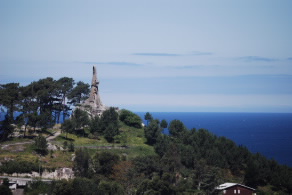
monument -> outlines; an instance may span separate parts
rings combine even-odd
[[[80,109],[81,109],[89,113],[92,117],[97,115],[100,116],[104,111],[108,109],[107,107],[102,104],[101,99],[99,93],[99,87],[98,89],[99,83],[97,76],[96,68],[97,67],[93,66],[93,73],[91,85],[91,89],[90,93],[89,98],[85,100],[85,102],[80,105]]]

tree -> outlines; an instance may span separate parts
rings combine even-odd
[[[0,185],[0,194],[7,195],[12,195],[12,192],[9,187],[9,179],[8,178],[4,178],[3,181],[2,185]]]
[[[166,120],[164,119],[163,119],[160,124],[160,127],[163,128],[163,131],[166,127],[167,129],[168,124]]]
[[[83,134],[84,137],[85,135],[84,127],[89,124],[89,117],[86,111],[80,110],[82,109],[76,108],[78,109],[75,109],[72,115],[70,121],[71,119],[71,125],[74,126],[75,133],[77,133],[81,131]]]
[[[62,125],[61,124],[61,129],[65,131],[66,133],[66,140],[67,138],[67,134],[70,133],[74,132],[74,130],[76,126],[75,121],[73,120],[67,119],[67,121],[66,119]]]
[[[130,193],[133,189],[133,183],[135,179],[136,178],[131,177],[131,171],[133,168],[133,163],[130,161],[122,161],[118,163],[113,165],[112,169],[113,169],[112,173],[111,178],[118,182],[122,184],[128,193],[126,194],[132,194]]]
[[[73,182],[72,180],[68,180],[62,179],[64,180],[56,180],[52,181],[52,194],[57,195],[57,194],[68,195],[72,195],[74,191]]]
[[[151,145],[155,144],[159,135],[161,134],[161,130],[163,129],[160,128],[159,121],[157,120],[151,120],[149,125],[145,126],[144,128],[145,136],[147,140],[147,143]]]
[[[42,130],[46,130],[48,127],[52,127],[53,125],[54,124],[55,124],[52,114],[52,112],[48,110],[47,110],[43,112],[38,115],[39,121],[38,120],[38,125],[40,126]]]
[[[114,181],[106,181],[102,180],[99,184],[98,189],[98,195],[123,195],[125,194],[124,190],[121,185],[117,183]]]
[[[64,122],[65,118],[68,114],[67,112],[71,109],[70,108],[66,103],[66,98],[71,92],[73,88],[74,82],[75,81],[71,78],[67,77],[62,77],[56,82],[58,86],[58,91],[61,96],[59,104],[60,104],[60,111],[64,112],[63,113],[63,120]],[[59,122],[60,112],[59,112],[57,121]]]
[[[49,77],[48,77],[44,79],[40,79],[39,81],[31,83],[31,87],[33,91],[34,96],[35,95],[39,110],[39,114],[41,114],[47,112],[51,114],[52,114],[54,107],[54,101],[56,100],[60,100],[56,97],[57,95],[57,89],[56,82],[53,78]]]
[[[97,133],[101,134],[102,132],[101,127],[100,129],[100,125],[101,121],[99,116],[95,116],[90,120],[89,127],[90,133],[94,134]]]
[[[104,136],[107,141],[109,142],[113,142],[115,137],[115,136],[119,135],[119,130],[117,126],[113,123],[110,123],[107,127],[104,132]]]
[[[148,124],[152,119],[153,121],[153,119],[152,115],[148,112],[147,112],[144,117],[144,118],[147,122],[147,126]]]
[[[73,189],[72,194],[73,195],[93,195],[98,194],[99,190],[98,188],[98,184],[94,182],[94,181],[87,178],[80,178],[76,177],[72,182]],[[63,194],[62,192],[59,194]]]
[[[71,141],[68,146],[68,151],[70,152],[74,152],[75,148],[74,143]]]
[[[109,142],[113,142],[114,141],[114,137],[119,134],[119,120],[118,114],[115,109],[116,108],[110,107],[110,108],[102,113],[100,120],[100,128],[104,136]]]
[[[32,112],[34,113],[30,113],[27,115],[28,121],[28,125],[32,126],[34,128],[34,132],[36,127],[37,126],[40,119],[39,114],[38,116],[37,112]]]
[[[13,123],[11,117],[10,117],[7,115],[6,115],[4,120],[0,122],[2,123],[0,127],[0,133],[2,130],[2,133],[0,135],[0,141],[4,141],[5,140],[12,134],[14,130],[14,126],[10,125]]]
[[[161,157],[169,150],[171,142],[171,138],[170,137],[166,135],[161,135],[163,136],[158,136],[157,141],[156,139],[156,144],[154,146],[155,152]]]
[[[91,159],[89,153],[87,149],[79,148],[81,149],[76,150],[75,152],[75,156],[73,164],[73,168],[74,174],[78,177],[90,177],[90,161]]]
[[[136,176],[137,174],[139,178],[142,175],[146,176],[147,178],[151,178],[157,173],[161,172],[162,167],[160,163],[160,158],[156,155],[152,155],[154,156],[139,156],[134,159],[133,158],[134,171]]]
[[[81,81],[80,80],[77,84],[68,95],[68,97],[71,101],[71,103],[76,104],[81,103],[81,101],[87,99],[88,97],[88,95],[90,91],[89,86],[90,88],[89,84],[85,84],[85,83]]]
[[[0,85],[0,104],[1,104],[7,108],[7,110],[8,118],[11,120],[9,121],[14,121],[13,115],[14,111],[18,110],[19,108],[19,104],[20,96],[19,83],[10,83],[6,84]]]
[[[51,188],[50,190],[50,184],[47,183],[40,180],[41,179],[35,179],[37,180],[33,180],[30,184],[31,185],[26,186],[25,191],[24,189],[26,195],[27,194],[51,194],[50,192]]]
[[[21,109],[23,121],[25,127],[24,132],[24,137],[25,135],[28,124],[35,128],[37,124],[39,119],[38,116],[38,107],[39,107],[37,103],[35,94],[33,89],[33,85],[31,83],[30,85],[22,87],[20,89],[22,95],[21,102]]]
[[[167,172],[174,173],[179,172],[182,167],[181,159],[181,155],[177,144],[173,142],[172,143],[171,142],[167,151],[166,151],[164,155],[161,159],[161,163],[165,166],[163,167]]]
[[[113,174],[113,166],[118,163],[120,159],[119,156],[110,152],[103,152],[99,153],[96,153],[94,157],[93,158],[93,169],[94,173],[99,174],[101,174],[107,177],[108,177]]]
[[[46,155],[48,153],[47,146],[47,142],[46,138],[40,135],[34,139],[35,143],[34,141],[34,147],[37,153],[41,154],[42,155]]]
[[[119,116],[120,120],[126,124],[126,125],[131,126],[137,128],[141,128],[142,126],[142,121],[140,117],[134,113],[128,110],[123,109],[122,111],[121,109]]]
[[[10,190],[8,186],[4,185],[0,185],[0,194],[7,195],[12,195],[12,191]]]
[[[193,180],[195,181],[198,190],[203,190],[209,194],[213,194],[214,191],[216,186],[221,182],[220,180],[221,174],[218,168],[208,166],[204,160],[194,161],[194,176]]]
[[[87,112],[84,111],[78,108],[76,110],[75,108],[73,115],[72,114],[72,119],[75,123],[76,124],[75,128],[78,129],[83,128],[84,126],[89,124],[89,118]]]
[[[183,123],[179,120],[174,120],[170,122],[169,129],[170,135],[177,137],[181,136],[183,132],[184,133],[186,130],[186,129]]]

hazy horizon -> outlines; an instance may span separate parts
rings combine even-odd
[[[42,78],[49,77],[56,79],[64,76],[90,83],[93,65],[97,66],[101,99],[105,105],[130,109],[134,111],[165,112],[251,112],[292,113],[292,14],[291,10],[292,2],[288,0],[278,1],[262,0],[232,1],[228,0],[218,1],[195,1],[191,0],[173,1],[136,1],[132,0],[118,1],[68,1],[45,1],[30,0],[26,1],[0,1],[0,84],[15,82],[25,85]]]

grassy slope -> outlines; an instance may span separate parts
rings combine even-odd
[[[75,148],[82,147],[87,147],[89,151],[92,155],[99,151],[109,150],[120,155],[124,155],[129,159],[135,158],[136,156],[149,155],[155,155],[154,147],[145,144],[146,140],[144,136],[144,132],[142,128],[140,129],[135,128],[126,126],[125,124],[121,123],[120,126],[121,134],[125,134],[127,138],[126,146],[129,148],[121,149],[115,148],[122,145],[121,144],[115,143],[109,143],[102,137],[98,140],[94,139],[90,139],[85,137],[79,137],[74,134],[68,134],[66,139],[66,134],[62,134],[54,140],[50,142],[58,146],[63,146],[64,141],[70,142],[71,140],[74,144]],[[32,162],[36,162],[40,159],[44,167],[51,168],[68,167],[72,167],[72,162],[73,152],[55,151],[51,154],[41,157],[35,153],[32,147],[32,144],[24,144],[22,145],[15,145],[4,148],[0,147],[0,161],[7,159],[11,159],[24,160]],[[16,138],[14,139],[0,144],[3,145],[7,144],[25,142],[33,141],[30,139],[24,139]],[[105,146],[111,149],[104,149]]]
[[[114,153],[125,156],[130,160],[138,156],[156,155],[153,147],[145,144],[146,140],[143,128],[139,129],[132,127],[126,126],[124,123],[120,123],[121,134],[125,134],[127,138],[127,144],[128,148],[122,149],[118,149],[113,147],[123,146],[121,144],[113,143],[109,143],[101,136],[99,140],[86,138],[84,137],[79,137],[74,134],[68,134],[67,139],[65,138],[66,134],[62,134],[54,140],[50,142],[59,146],[63,146],[64,141],[73,141],[75,148],[82,147],[88,147],[89,152],[93,155],[97,152],[108,150]],[[6,147],[2,149],[1,145],[10,144],[33,141],[31,139],[15,138],[0,144],[0,161],[7,159],[23,160],[33,162],[37,162],[40,160],[43,167],[50,168],[71,167],[73,166],[72,159],[74,152],[55,151],[51,154],[41,157],[35,153],[32,147],[32,144],[14,145]],[[236,176],[232,175],[229,170],[224,170],[225,174],[222,179],[226,181],[232,182],[236,182],[241,183],[243,178]],[[263,186],[258,188],[268,193],[273,192],[270,186]],[[109,146],[112,149],[104,149],[99,147]],[[56,129],[48,131],[56,132]]]

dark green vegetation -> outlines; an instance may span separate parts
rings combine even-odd
[[[53,181],[50,185],[37,180],[30,186],[25,189],[26,194],[177,194],[216,194],[214,187],[225,182],[242,183],[258,189],[258,194],[292,194],[292,169],[282,165],[259,154],[253,154],[242,146],[238,146],[232,141],[224,137],[218,137],[204,129],[187,129],[181,121],[175,120],[169,122],[154,119],[150,113],[146,113],[145,118],[147,125],[142,129],[140,117],[128,110],[122,110],[118,112],[113,108],[108,109],[102,116],[91,118],[82,110],[75,109],[71,117],[60,126],[55,126],[53,130],[51,126],[58,122],[63,112],[63,117],[69,114],[70,106],[79,102],[86,96],[89,85],[80,82],[73,88],[73,79],[64,77],[56,81],[51,78],[42,79],[25,87],[21,87],[17,84],[11,84],[1,85],[0,94],[0,103],[7,108],[7,114],[5,119],[2,123],[2,144],[12,144],[8,147],[0,148],[0,173],[21,173],[49,169],[53,170],[62,167],[71,167],[75,173],[76,179]],[[55,139],[49,142],[65,150],[50,151],[47,147],[47,141],[44,137],[62,129],[63,133]],[[18,127],[12,124],[25,125],[24,138],[16,138],[10,137]],[[12,118],[12,114],[15,109],[24,113],[17,119]],[[21,146],[13,145],[13,142],[32,142]],[[162,134],[165,128],[169,129],[170,135]],[[76,155],[72,161],[72,154]],[[70,102],[65,102],[67,97]],[[3,186],[1,190],[7,190]],[[30,129],[26,133],[26,128]]]
[[[33,146],[36,152],[42,155],[46,155],[48,152],[47,146],[47,142],[46,138],[40,135],[34,138],[34,142]]]
[[[0,167],[0,173],[5,173],[9,174],[16,173],[31,173],[32,171],[39,172],[37,171],[42,171],[42,167],[40,170],[39,163],[37,162],[19,161],[4,161]]]
[[[57,80],[50,77],[33,82],[26,86],[21,86],[17,83],[11,83],[0,85],[0,105],[3,105],[7,110],[7,114],[5,119],[2,123],[1,128],[5,133],[0,134],[0,140],[6,140],[13,132],[13,126],[8,126],[13,123],[19,125],[19,126],[24,125],[23,136],[26,136],[26,127],[29,126],[34,128],[34,130],[39,129],[44,131],[48,128],[52,127],[55,123],[59,123],[62,116],[64,120],[66,116],[68,116],[71,109],[70,107],[78,103],[86,98],[89,92],[89,85],[79,81],[74,88],[74,81],[72,78],[64,77]],[[14,119],[13,114],[16,110],[22,113],[17,119]]]
[[[224,137],[218,137],[204,129],[194,129],[188,130],[181,121],[177,120],[170,121],[169,128],[170,135],[160,134],[165,124],[161,123],[157,120],[154,120],[150,117],[149,125],[145,127],[145,135],[147,139],[147,143],[153,145],[162,162],[164,168],[168,167],[168,172],[184,174],[184,178],[192,178],[193,184],[189,189],[201,189],[211,193],[215,185],[226,182],[226,177],[230,180],[228,174],[233,175],[234,182],[242,182],[247,185],[255,188],[265,186],[272,186],[272,190],[288,193],[292,193],[292,169],[286,166],[282,166],[273,160],[269,160],[260,154],[253,154],[246,148],[242,146],[238,146],[232,141]]]
[[[67,137],[67,133],[81,134],[84,136],[88,136],[91,138],[97,138],[97,140],[99,136],[104,136],[104,137],[107,141],[111,143],[115,141],[115,136],[119,135],[119,116],[118,114],[113,107],[112,107],[105,111],[104,111],[101,117],[95,116],[95,117],[91,119],[89,118],[87,113],[86,112],[79,109],[75,109],[70,119],[65,120],[61,127],[66,133],[66,139]],[[86,130],[88,129],[90,133],[89,135],[87,135]]]
[[[141,118],[132,112],[128,110],[123,109],[123,111],[122,109],[119,115],[119,119],[127,125],[130,126],[137,128],[141,128],[142,122]]]
[[[4,177],[2,185],[0,185],[0,194],[7,195],[12,195],[12,193],[10,189],[9,188],[9,181],[6,177],[5,179]]]

